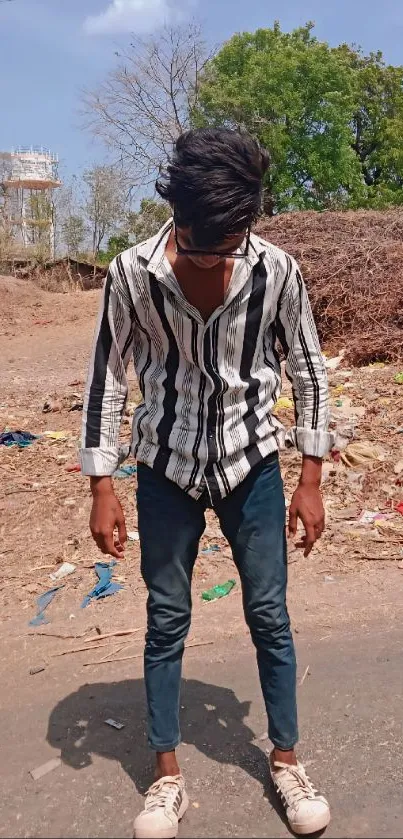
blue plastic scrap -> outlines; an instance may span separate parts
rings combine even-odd
[[[48,606],[51,602],[57,593],[63,586],[59,586],[52,588],[40,595],[37,599],[37,614],[29,623],[30,626],[38,626],[49,623],[49,621],[46,617],[44,613]]]
[[[0,433],[0,445],[11,446],[16,445],[21,448],[27,447],[37,439],[37,436],[25,431],[7,431]]]
[[[134,465],[126,465],[128,466],[123,466],[117,469],[113,474],[113,478],[127,478],[133,476],[137,471],[137,467]]]
[[[93,589],[88,594],[84,599],[81,605],[81,608],[86,608],[92,599],[98,600],[113,594],[125,587],[118,582],[112,582],[112,569],[117,563],[113,560],[110,562],[101,562],[95,564],[95,571],[99,579],[99,581]]]

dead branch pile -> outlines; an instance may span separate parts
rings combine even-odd
[[[323,347],[335,350],[345,347],[349,363],[358,365],[379,361],[397,361],[403,357],[403,210],[392,211],[300,212],[285,214],[272,219],[262,219],[257,226],[258,234],[291,253],[299,262],[307,284]]]

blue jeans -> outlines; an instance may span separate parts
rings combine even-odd
[[[258,670],[269,723],[269,737],[275,746],[284,750],[292,748],[298,740],[296,700],[296,660],[286,603],[287,567],[284,494],[278,458],[275,453],[253,468],[246,480],[228,496],[214,505],[223,532],[231,547],[242,585],[244,614],[257,652]],[[149,745],[155,752],[173,751],[180,743],[179,715],[182,656],[191,618],[191,579],[201,537],[205,528],[205,510],[208,505],[206,498],[194,500],[175,484],[146,465],[139,463],[137,502],[142,561],[141,571],[149,592],[147,608],[148,625],[145,650],[145,680],[147,693]]]

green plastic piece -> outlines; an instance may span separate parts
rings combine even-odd
[[[236,580],[230,580],[225,583],[221,585],[217,585],[210,589],[202,593],[202,599],[205,601],[211,601],[227,596],[236,584]]]
[[[395,376],[395,382],[399,384],[403,384],[403,372],[399,373]]]

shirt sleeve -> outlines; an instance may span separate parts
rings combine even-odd
[[[121,264],[114,260],[111,264],[105,281],[94,339],[84,399],[82,431],[82,446],[79,453],[82,474],[90,476],[111,476],[119,464],[119,434],[122,417],[127,398],[128,388],[126,373],[133,347],[133,319],[131,313],[132,304]]]
[[[286,273],[277,311],[276,332],[286,356],[286,373],[292,383],[295,406],[296,424],[286,435],[286,445],[294,445],[305,455],[324,457],[333,446],[333,435],[329,433],[329,406],[327,374],[308,295],[300,270],[295,260],[286,255]]]

